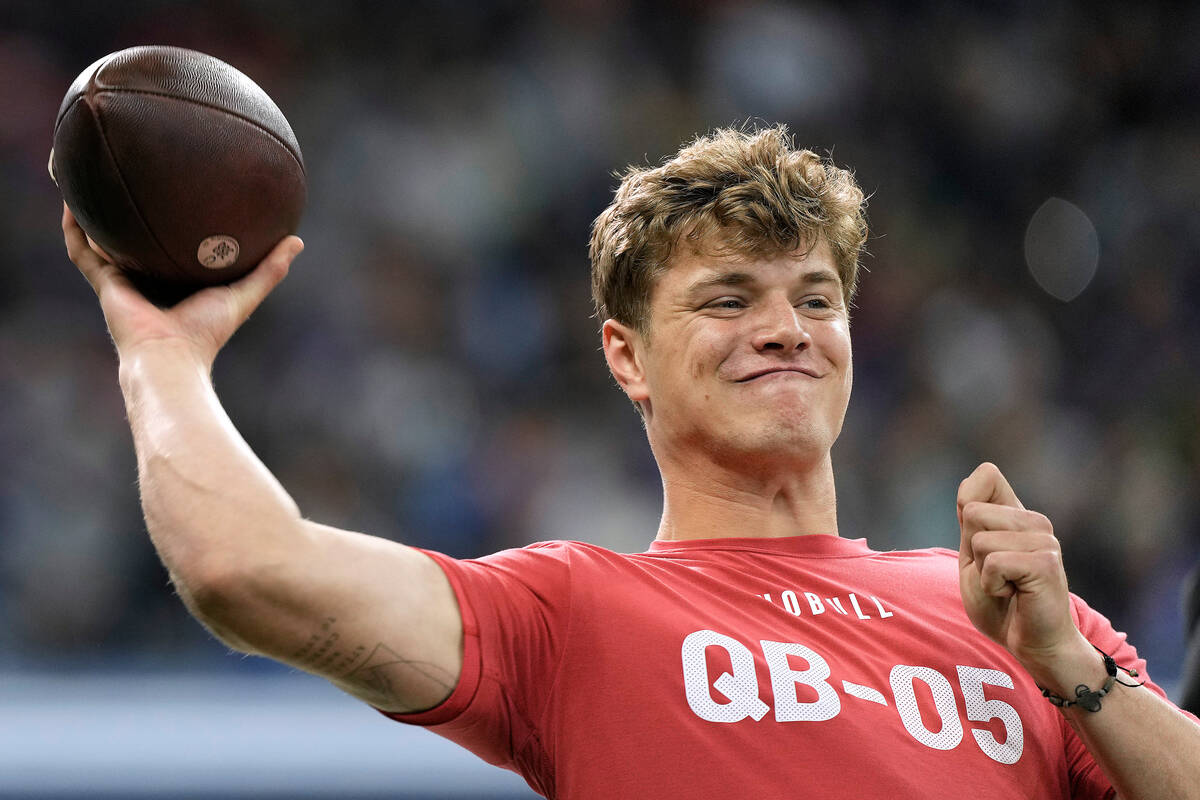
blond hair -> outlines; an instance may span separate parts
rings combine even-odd
[[[650,293],[657,278],[666,270],[674,247],[684,237],[696,247],[709,234],[716,234],[721,254],[760,255],[811,249],[821,238],[830,243],[848,307],[856,290],[860,255],[868,233],[864,195],[851,173],[808,150],[796,150],[785,125],[764,129],[725,128],[697,138],[660,166],[653,168],[628,167],[612,202],[593,222],[589,249],[593,298],[598,319],[613,318],[648,334]]]

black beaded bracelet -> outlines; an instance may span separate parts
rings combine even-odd
[[[1054,706],[1064,708],[1077,705],[1090,712],[1098,712],[1101,708],[1100,700],[1110,692],[1115,683],[1119,683],[1124,686],[1137,687],[1142,686],[1144,682],[1132,684],[1117,680],[1118,668],[1132,677],[1138,677],[1137,669],[1121,667],[1117,665],[1112,657],[1093,644],[1093,648],[1102,656],[1108,678],[1100,689],[1092,690],[1085,684],[1076,685],[1075,692],[1076,698],[1072,701],[1052,693],[1043,687],[1038,686],[1042,693]]]

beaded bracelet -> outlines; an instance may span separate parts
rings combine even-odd
[[[1132,677],[1138,677],[1138,672],[1135,668],[1118,667],[1113,658],[1093,644],[1093,648],[1103,657],[1104,665],[1108,676],[1103,686],[1095,690],[1090,689],[1086,684],[1080,684],[1076,686],[1075,691],[1076,698],[1072,701],[1052,693],[1043,687],[1038,686],[1044,696],[1055,706],[1064,708],[1076,705],[1090,712],[1098,712],[1101,708],[1101,699],[1111,691],[1115,683],[1131,687],[1141,687],[1145,681],[1137,683],[1126,683],[1117,679],[1118,669],[1122,670]]]

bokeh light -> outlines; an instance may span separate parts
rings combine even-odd
[[[1024,242],[1025,258],[1030,271],[1037,282],[1047,293],[1065,302],[1073,300],[1089,285],[1096,273],[1100,255],[1098,234],[1090,218],[1077,206],[1061,198],[1050,197],[1035,211],[1027,227]]]

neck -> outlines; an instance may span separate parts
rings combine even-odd
[[[815,534],[838,535],[835,490],[831,458],[827,452],[824,457],[806,468],[795,468],[753,473],[736,472],[707,461],[699,470],[694,462],[684,471],[660,462],[664,491],[664,510],[657,536],[658,540],[678,540],[739,537],[782,537]]]

